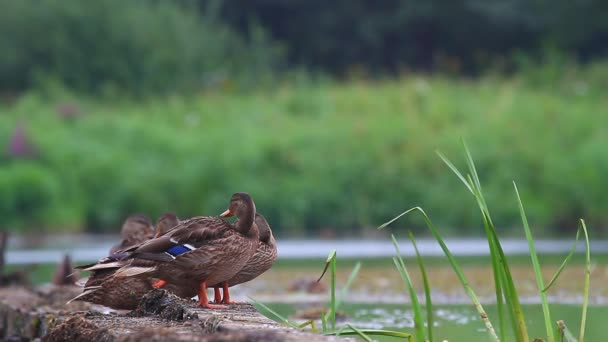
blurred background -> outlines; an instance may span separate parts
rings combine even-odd
[[[164,211],[174,211],[181,217],[220,214],[234,191],[249,191],[279,238],[373,238],[379,235],[374,228],[414,205],[423,207],[447,237],[481,236],[481,218],[470,194],[435,154],[436,149],[464,168],[461,139],[468,141],[496,222],[505,236],[523,236],[511,181],[515,179],[538,237],[572,237],[578,218],[585,217],[595,238],[607,236],[608,209],[605,192],[608,187],[608,59],[608,1],[437,0],[417,1],[217,0],[148,1],[0,0],[0,225],[27,246],[35,246],[49,236],[112,234],[115,242],[123,220],[132,213],[144,213],[154,220]],[[428,233],[422,221],[408,218],[400,223],[422,236]]]

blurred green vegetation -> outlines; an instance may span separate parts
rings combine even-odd
[[[136,1],[102,0],[98,1],[58,0],[19,1],[0,0],[0,70],[0,93],[15,94],[34,88],[51,88],[59,84],[80,93],[110,97],[127,95],[141,97],[157,94],[193,92],[206,87],[232,87],[262,82],[267,77],[282,54],[278,44],[270,42],[261,28],[252,27],[247,37],[220,21],[211,8],[202,14],[172,1]]]
[[[3,228],[35,231],[80,230],[116,232],[122,219],[132,212],[143,212],[154,217],[170,209],[183,217],[218,214],[224,210],[231,192],[249,191],[279,236],[312,234],[333,227],[343,236],[377,224],[412,206],[422,206],[447,233],[451,229],[452,234],[475,234],[480,231],[478,213],[472,209],[472,199],[434,153],[437,148],[449,156],[461,155],[459,140],[465,138],[472,150],[498,228],[519,233],[519,217],[511,182],[516,179],[530,218],[538,233],[552,236],[576,229],[576,219],[584,216],[595,236],[606,235],[608,205],[603,192],[608,186],[608,156],[605,152],[608,136],[608,64],[599,62],[583,67],[559,58],[539,66],[531,64],[510,78],[491,73],[476,79],[407,74],[396,80],[372,81],[358,78],[344,83],[332,81],[312,81],[304,77],[277,85],[273,88],[239,92],[211,90],[188,96],[172,96],[135,101],[119,97],[113,102],[102,102],[57,90],[53,92],[32,91],[0,107],[0,140],[6,144],[0,162],[0,212]],[[11,155],[8,143],[20,124],[34,152],[24,156]],[[421,223],[413,221],[411,226],[423,230]]]
[[[607,2],[599,0],[578,1],[468,0],[458,2],[441,0],[386,0],[381,2],[366,0],[333,1],[233,0],[178,0],[174,1],[140,0],[129,1],[113,0],[82,1],[78,0],[0,0],[0,95],[11,97],[34,88],[43,89],[60,85],[82,94],[112,98],[119,96],[147,97],[162,94],[194,93],[204,88],[254,88],[272,84],[285,73],[303,69],[339,76],[368,75],[378,77],[408,70],[420,70],[472,75],[492,69],[508,72],[520,69],[522,60],[568,54],[583,62],[606,57],[608,35]]]
[[[316,0],[294,1],[274,0],[183,0],[199,5],[203,14],[209,3],[215,3],[221,19],[245,33],[251,25],[258,24],[268,31],[274,39],[284,43],[291,63],[334,73],[346,73],[357,71],[384,72],[410,68],[458,73],[474,73],[499,65],[508,70],[516,66],[510,58],[515,55],[541,56],[547,48],[570,53],[584,60],[606,56],[608,47],[605,43],[608,39],[608,2],[601,0],[571,1],[567,0],[539,1],[515,0],[385,0],[381,1],[365,0],[332,1]]]

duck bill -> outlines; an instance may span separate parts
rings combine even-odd
[[[226,211],[221,214],[220,213],[220,217],[230,217],[234,215],[234,213],[229,210],[231,209],[227,209]]]

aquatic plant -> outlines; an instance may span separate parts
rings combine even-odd
[[[517,341],[526,342],[530,340],[526,323],[520,301],[509,266],[508,260],[502,248],[497,231],[482,191],[481,183],[470,152],[464,140],[463,145],[468,172],[464,176],[447,157],[438,152],[439,156],[463,183],[474,197],[482,215],[484,229],[488,242],[495,286],[496,299],[498,310],[498,332],[495,328],[454,256],[445,243],[438,229],[421,207],[416,207],[408,210],[377,228],[383,229],[403,216],[416,212],[422,214],[428,228],[436,239],[457,275],[465,291],[475,306],[491,338],[496,341],[506,341],[508,329],[506,327],[507,320],[511,322],[511,332]],[[544,321],[546,330],[546,340],[550,342],[556,341],[555,332],[559,334],[562,341],[583,341],[584,337],[586,317],[589,295],[590,271],[591,267],[590,258],[590,247],[586,223],[581,219],[573,247],[547,287],[544,283],[532,233],[517,186],[513,183],[522,222],[529,248],[532,263],[543,310]],[[574,339],[562,321],[557,321],[555,327],[551,321],[550,307],[546,293],[555,282],[575,252],[581,231],[585,237],[586,255],[585,280],[580,331],[578,340]],[[422,309],[407,273],[403,260],[399,252],[397,241],[393,236],[396,252],[395,263],[409,292],[412,302],[416,325],[416,341],[425,341],[420,323]],[[425,295],[427,299],[426,310],[432,312],[433,308],[430,299],[430,291],[424,270],[424,264],[416,247],[415,249],[425,284]],[[427,316],[428,339],[432,341],[433,314]],[[415,241],[410,233],[410,237],[415,248]],[[534,341],[544,341],[535,337]]]

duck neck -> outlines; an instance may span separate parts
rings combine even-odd
[[[251,199],[245,203],[244,209],[243,207],[242,212],[237,215],[238,220],[236,223],[236,228],[241,234],[247,235],[251,229],[254,222],[256,210],[255,205]]]
[[[270,230],[268,226],[263,224],[258,224],[259,234],[259,240],[264,243],[268,244],[270,240],[271,236],[271,234]]]

